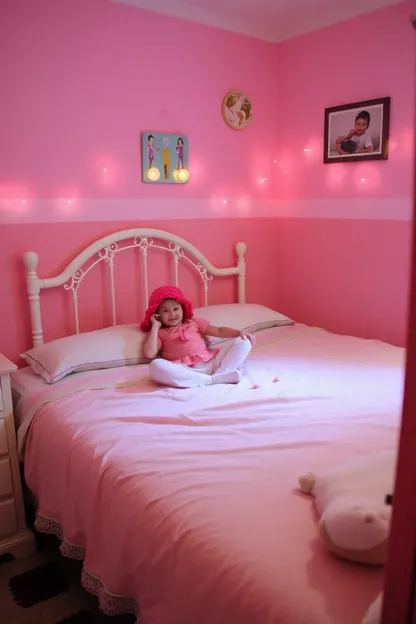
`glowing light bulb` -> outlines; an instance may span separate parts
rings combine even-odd
[[[102,170],[105,172],[109,171],[108,170],[106,167]]]
[[[263,185],[267,180],[267,178],[261,178],[261,180],[260,180]]]
[[[148,170],[147,175],[148,179],[151,181],[157,181],[160,177],[160,173],[159,169],[155,167],[152,167]]]
[[[22,200],[22,204],[25,204],[26,202],[26,200]]]
[[[361,183],[362,183],[366,182],[366,178],[362,177],[364,178],[361,178]]]
[[[312,151],[308,148],[304,148],[303,152],[304,151],[305,152],[309,152]]]
[[[73,200],[68,200],[69,205],[72,201]]]
[[[273,160],[273,163],[276,164],[277,164],[277,160]]]
[[[178,176],[178,180],[181,182],[187,182],[189,179],[190,175],[188,170],[184,168],[183,168],[179,170],[177,174]]]
[[[227,202],[226,198],[225,200],[224,198],[223,203],[226,204]]]

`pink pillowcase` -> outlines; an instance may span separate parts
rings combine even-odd
[[[31,368],[34,373],[40,376],[49,384],[55,383],[71,373],[146,363],[149,361],[143,356],[143,344],[147,335],[140,330],[136,324],[132,325],[121,325],[66,337],[45,343],[25,352],[20,356]]]

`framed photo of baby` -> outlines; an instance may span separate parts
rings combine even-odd
[[[390,110],[390,97],[376,99],[357,102],[325,109],[324,144],[323,163],[371,160],[386,160],[388,156],[388,149]]]

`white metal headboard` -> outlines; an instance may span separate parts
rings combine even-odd
[[[24,255],[23,260],[27,270],[26,274],[28,295],[30,310],[33,346],[44,343],[41,311],[40,290],[63,286],[67,290],[72,292],[76,334],[80,333],[78,302],[78,289],[84,278],[91,270],[103,261],[109,266],[109,273],[112,319],[113,326],[117,324],[115,284],[114,283],[114,263],[118,252],[137,248],[141,253],[144,276],[145,308],[149,298],[148,271],[148,248],[165,250],[172,255],[174,265],[175,285],[179,287],[179,262],[183,260],[194,267],[202,279],[204,294],[204,303],[208,306],[208,283],[216,276],[238,275],[238,303],[245,303],[245,289],[246,267],[245,260],[246,244],[242,242],[236,243],[237,261],[236,266],[225,268],[217,268],[197,249],[189,242],[177,236],[161,230],[143,228],[137,228],[115,232],[96,241],[87,247],[73,259],[59,275],[44,279],[40,279],[36,271],[39,259],[37,253],[30,251]]]

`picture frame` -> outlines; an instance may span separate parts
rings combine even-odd
[[[164,133],[153,131],[142,131],[141,136],[142,168],[142,180],[144,183],[157,184],[183,184],[189,182],[189,141],[187,136],[183,134],[169,133]]]
[[[235,90],[227,93],[223,99],[221,110],[224,121],[229,128],[238,131],[244,130],[248,127],[252,120],[252,103],[248,96],[243,91]]]
[[[323,163],[353,162],[372,160],[388,160],[388,151],[391,97],[376,98],[332,107],[325,109]]]

